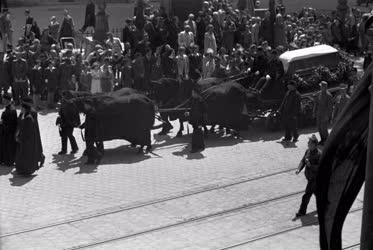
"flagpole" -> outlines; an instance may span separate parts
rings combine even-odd
[[[363,210],[362,224],[361,237],[361,243],[360,250],[373,250],[373,82],[369,88],[370,96],[371,94],[370,101],[369,130],[368,140],[366,169],[365,178],[365,188]]]

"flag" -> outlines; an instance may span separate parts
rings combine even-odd
[[[354,94],[347,106],[341,113],[325,146],[321,160],[319,174],[317,180],[317,188],[316,195],[318,215],[320,230],[320,250],[338,250],[342,249],[342,228],[346,217],[364,182],[367,156],[367,147],[369,128],[370,96],[368,89],[372,82],[373,73],[373,63],[365,73]]]

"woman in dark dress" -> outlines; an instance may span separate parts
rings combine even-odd
[[[21,115],[19,121],[19,130],[16,136],[16,139],[18,143],[18,148],[16,158],[16,170],[18,174],[25,176],[31,176],[34,172],[40,168],[39,163],[41,160],[42,150],[40,138],[40,134],[39,127],[32,110],[32,104],[28,102],[23,102],[22,104]]]
[[[11,100],[11,96],[6,93],[3,97],[3,101],[6,107],[1,116],[2,133],[1,142],[1,149],[0,147],[2,157],[1,158],[1,162],[6,166],[10,167],[14,165],[16,152],[17,142],[16,144],[15,136],[17,128],[17,113],[15,108]]]

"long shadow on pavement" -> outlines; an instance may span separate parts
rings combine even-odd
[[[53,159],[52,163],[57,165],[58,170],[64,172],[70,169],[79,168],[79,171],[75,174],[86,174],[93,173],[97,172],[98,167],[106,165],[126,164],[130,164],[140,162],[151,158],[151,156],[144,154],[138,154],[136,149],[131,148],[128,146],[121,146],[119,147],[105,150],[105,154],[101,160],[100,164],[85,165],[86,157],[84,156],[77,158],[73,155],[53,155]]]
[[[303,227],[310,226],[318,225],[317,211],[313,211],[313,212],[306,214],[306,215],[299,218],[294,218],[293,221],[300,220],[302,224]]]
[[[190,147],[188,146],[184,146],[182,149],[182,150],[171,153],[176,156],[180,156],[182,157],[187,156],[186,159],[189,160],[200,160],[205,158],[205,156],[200,152],[191,153],[190,151]]]
[[[9,180],[12,186],[22,186],[30,182],[34,177],[35,179],[36,175],[27,176],[27,177],[19,175],[18,175],[14,172],[11,174],[13,175]]]

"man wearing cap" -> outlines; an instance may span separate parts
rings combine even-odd
[[[1,133],[2,133],[0,144],[0,149],[2,152],[0,153],[1,157],[1,163],[9,167],[14,165],[16,153],[16,149],[17,145],[16,143],[15,136],[17,128],[17,113],[15,108],[11,100],[11,96],[6,92],[3,97],[3,101],[5,105],[5,109],[2,114],[0,123],[2,129]]]
[[[312,135],[308,142],[308,148],[305,153],[305,154],[300,163],[296,172],[297,176],[305,168],[305,175],[308,182],[306,188],[305,193],[302,198],[302,202],[298,212],[296,213],[296,217],[300,217],[306,215],[307,209],[311,196],[315,193],[316,189],[316,180],[318,173],[321,155],[321,151],[317,147],[318,141],[315,135]]]
[[[328,128],[329,123],[332,117],[333,105],[333,97],[328,90],[328,83],[324,81],[320,82],[321,89],[320,93],[316,96],[315,101],[313,113],[314,113],[314,117],[316,118],[318,130],[321,138],[320,145],[323,145],[326,141],[327,140],[329,135]]]
[[[22,57],[22,53],[19,51],[17,51],[15,60],[12,63],[11,69],[12,69],[13,84],[12,87],[13,97],[16,106],[20,105],[20,100],[28,95],[28,79],[27,75],[29,71],[28,70],[28,65],[26,61]]]
[[[26,97],[22,103],[22,107],[19,122],[18,130],[16,134],[16,138],[18,145],[16,160],[16,170],[19,175],[26,176],[30,176],[37,170],[41,167],[44,162],[44,157],[42,153],[42,149],[39,128],[37,120],[37,115],[32,109],[32,102],[33,101]]]
[[[297,125],[298,117],[301,112],[301,97],[300,93],[296,89],[296,83],[293,81],[289,81],[287,87],[288,87],[288,91],[285,96],[283,101],[278,111],[280,114],[284,123],[285,131],[285,136],[282,142],[290,142],[293,138],[293,142],[297,142],[299,135],[297,129]]]
[[[340,94],[336,97],[333,112],[332,118],[333,122],[335,122],[338,116],[342,111],[349,101],[350,99],[350,97],[347,92],[347,85],[341,85],[341,87]]]

